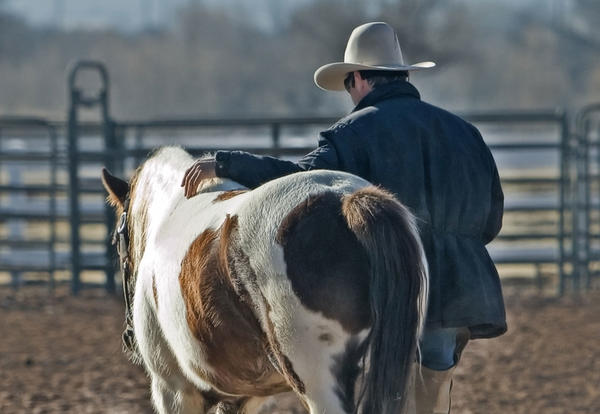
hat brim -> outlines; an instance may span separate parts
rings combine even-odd
[[[435,66],[435,62],[421,62],[413,65],[381,66],[377,66],[339,62],[335,62],[322,66],[315,71],[314,78],[315,84],[321,89],[333,91],[341,91],[345,90],[344,83],[344,79],[349,72],[364,70],[399,71],[413,71],[431,68]]]

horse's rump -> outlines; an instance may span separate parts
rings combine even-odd
[[[277,235],[277,242],[283,246],[288,275],[296,295],[306,307],[340,323],[347,335],[344,352],[335,356],[330,368],[336,380],[335,392],[347,412],[354,412],[356,403],[362,401],[362,412],[400,412],[406,401],[405,394],[417,338],[424,316],[427,295],[426,264],[411,214],[388,193],[371,186],[361,188],[349,194],[326,192],[310,196],[293,209],[283,221]],[[362,369],[366,369],[359,394],[355,396],[355,386]],[[318,338],[326,343],[333,339],[325,332]],[[366,337],[359,334],[368,329],[370,334]],[[366,364],[358,365],[366,357]]]

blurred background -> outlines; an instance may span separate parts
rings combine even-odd
[[[177,115],[334,115],[349,108],[344,95],[326,93],[313,86],[312,76],[315,69],[325,63],[342,60],[345,43],[352,28],[367,21],[384,20],[396,28],[407,62],[435,60],[439,67],[414,76],[414,82],[427,100],[453,110],[573,107],[592,102],[600,87],[600,2],[593,0],[509,0],[500,1],[456,0],[445,1],[433,0],[174,0],[167,2],[156,0],[106,0],[100,3],[92,0],[0,0],[0,111],[4,113],[32,113],[59,118],[65,115],[67,100],[64,82],[66,66],[75,59],[92,58],[105,62],[112,75],[112,109],[119,117],[132,118]]]
[[[0,413],[45,412],[151,412],[145,372],[126,360],[120,349],[123,313],[118,263],[110,238],[115,222],[114,212],[104,204],[105,194],[99,178],[103,165],[126,179],[154,148],[166,144],[182,145],[195,155],[222,148],[232,148],[296,159],[315,147],[318,133],[353,108],[347,94],[321,91],[313,83],[313,71],[323,64],[341,60],[352,28],[369,21],[384,20],[397,30],[406,63],[434,60],[438,67],[410,75],[425,101],[463,115],[480,129],[497,162],[506,195],[503,232],[488,248],[499,270],[507,304],[509,333],[497,339],[469,344],[456,376],[452,413],[600,413],[600,296],[598,292],[600,263],[600,1],[594,0],[179,0],[103,0],[0,0],[0,334]],[[303,413],[294,397],[288,395],[268,403],[265,413]]]

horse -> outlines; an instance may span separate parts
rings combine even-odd
[[[132,318],[135,350],[151,379],[151,398],[157,413],[205,413],[214,408],[217,413],[256,413],[267,397],[293,390],[310,414],[364,413],[371,414],[404,412],[425,314],[428,288],[427,264],[414,219],[409,210],[387,192],[352,174],[323,170],[297,173],[276,179],[250,191],[229,180],[213,179],[202,182],[195,197],[187,200],[179,184],[184,173],[195,160],[180,147],[164,147],[139,166],[129,183],[103,170],[101,179],[119,219],[124,272],[131,274],[133,291]]]

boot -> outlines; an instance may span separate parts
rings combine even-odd
[[[415,396],[416,414],[449,414],[451,406],[451,398],[452,378],[454,367],[444,371],[431,370],[421,365],[420,372],[418,370],[415,375]]]

